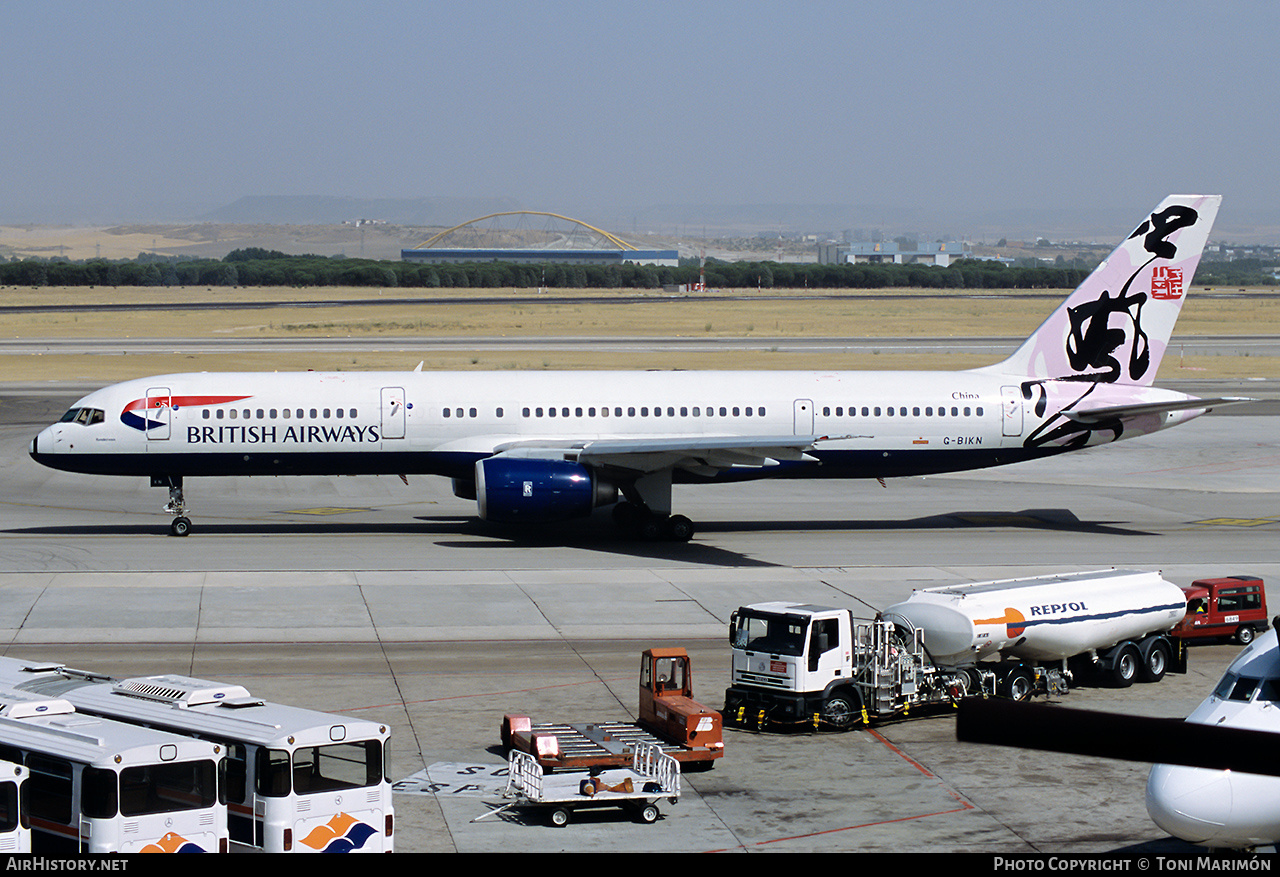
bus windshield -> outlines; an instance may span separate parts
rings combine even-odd
[[[212,760],[143,765],[123,768],[120,773],[120,813],[125,816],[136,816],[208,808],[217,803],[217,767]]]

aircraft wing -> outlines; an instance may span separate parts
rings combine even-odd
[[[1126,404],[1089,408],[1064,410],[1060,413],[1069,419],[1082,424],[1090,425],[1118,419],[1124,419],[1145,415],[1166,413],[1182,410],[1208,410],[1223,406],[1258,401],[1257,399],[1246,397],[1217,397],[1145,403]]]
[[[709,476],[727,468],[742,467],[760,468],[775,465],[782,461],[815,461],[807,454],[816,443],[830,437],[811,435],[748,436],[728,435],[635,439],[597,439],[578,441],[513,441],[494,448],[495,455],[540,458],[572,459],[590,467],[641,474],[671,468]]]

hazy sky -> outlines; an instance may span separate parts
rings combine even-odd
[[[58,220],[182,218],[252,195],[509,197],[532,209],[582,213],[669,204],[851,204],[923,209],[1122,208],[1135,218],[1171,191],[1222,192],[1224,216],[1273,212],[1277,199],[1280,4],[1268,2],[752,2],[534,2],[369,0],[358,2],[78,2],[3,0],[0,222],[56,211]]]

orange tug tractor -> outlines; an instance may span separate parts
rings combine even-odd
[[[655,743],[684,766],[695,765],[710,767],[723,755],[722,717],[720,713],[693,700],[690,660],[685,648],[651,648],[642,653],[639,686],[639,719],[636,723],[614,722],[568,722],[534,723],[528,716],[505,714],[501,731],[504,748],[523,751],[533,756],[545,770],[630,766],[637,742]]]

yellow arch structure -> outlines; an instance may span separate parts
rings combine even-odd
[[[420,244],[416,249],[423,249],[428,248],[441,239],[462,228],[497,217],[516,215],[528,215],[549,217],[573,223],[600,235],[605,239],[621,249],[634,251],[639,249],[624,241],[613,234],[576,219],[559,214],[542,211],[519,210],[493,213],[464,222],[437,234]]]

